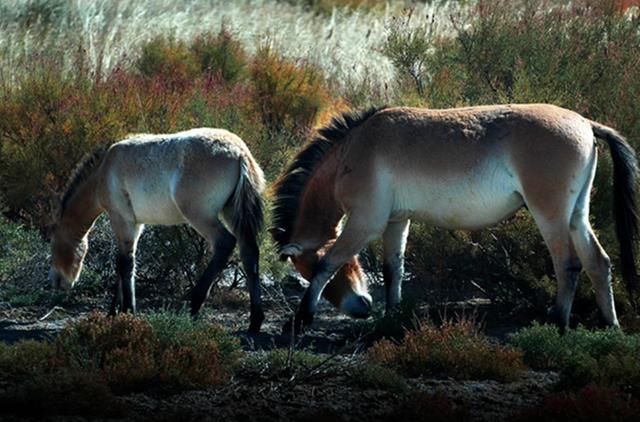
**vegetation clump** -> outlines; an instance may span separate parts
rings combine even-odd
[[[171,391],[219,385],[229,380],[241,356],[238,340],[215,325],[205,322],[193,322],[189,316],[161,312],[138,317],[129,314],[107,317],[96,312],[68,326],[52,343],[44,341],[23,341],[10,346],[0,342],[0,378],[11,387],[0,394],[0,403],[7,403],[14,411],[40,414],[50,412],[93,414],[111,415],[110,403],[114,403],[116,394],[162,388]],[[46,398],[35,407],[28,405],[34,397]],[[92,398],[100,399],[99,407],[91,408]],[[75,401],[87,404],[87,408],[75,409]]]
[[[493,379],[503,381],[509,381],[518,378],[524,368],[521,352],[495,343],[480,333],[472,321],[463,319],[459,321],[445,321],[440,328],[428,323],[421,323],[416,329],[407,331],[400,343],[389,340],[382,340],[373,345],[368,352],[369,359],[375,363],[389,366],[410,377],[425,375],[438,376],[447,376],[459,379]]]
[[[592,383],[602,386],[608,386],[618,388],[638,396],[640,392],[640,334],[626,334],[617,329],[591,330],[581,327],[561,335],[556,326],[534,324],[521,330],[511,337],[510,344],[522,350],[524,362],[532,368],[559,371],[561,378],[558,388],[580,388]]]

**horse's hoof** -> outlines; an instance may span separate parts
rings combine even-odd
[[[261,326],[262,324],[262,320],[256,322],[252,321],[248,329],[248,333],[252,335],[256,335],[260,333]]]

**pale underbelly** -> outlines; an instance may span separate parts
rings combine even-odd
[[[176,203],[174,197],[171,184],[167,184],[160,186],[150,184],[130,191],[130,197],[131,205],[136,221],[141,224],[156,225],[172,225],[184,223],[186,222],[185,218]]]
[[[522,198],[514,189],[492,185],[482,186],[453,186],[446,188],[439,186],[430,186],[425,184],[421,186],[406,186],[396,190],[395,200],[391,215],[391,220],[411,219],[417,221],[422,221],[440,227],[451,229],[477,229],[492,226],[511,216],[525,204]]]
[[[133,208],[136,221],[141,224],[154,225],[173,225],[185,223],[186,221],[183,215],[174,203],[160,202],[156,202],[154,203],[141,203],[133,204]]]

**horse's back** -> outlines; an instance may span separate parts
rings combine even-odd
[[[349,209],[371,197],[388,204],[392,219],[417,218],[442,226],[457,228],[473,228],[492,225],[514,212],[530,199],[534,202],[557,194],[566,196],[568,191],[576,189],[580,178],[590,163],[593,149],[593,137],[588,121],[576,113],[554,106],[534,104],[487,106],[442,110],[403,108],[386,109],[376,114],[355,131],[347,143],[338,178],[337,192]]]
[[[214,215],[219,212],[233,192],[238,181],[240,170],[239,160],[246,154],[246,147],[239,137],[223,129],[200,128],[173,134],[152,134],[134,135],[111,146],[105,161],[104,177],[106,182],[104,195],[113,212],[128,216],[143,224],[176,224],[188,222],[184,214],[209,212]]]

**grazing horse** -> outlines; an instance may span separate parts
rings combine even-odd
[[[78,278],[88,246],[87,237],[97,217],[105,211],[108,215],[117,241],[118,253],[116,262],[118,277],[110,313],[115,315],[117,306],[122,312],[135,311],[134,271],[136,246],[144,224],[174,225],[188,223],[211,245],[214,254],[205,271],[192,291],[191,314],[197,314],[208,295],[213,282],[225,266],[238,240],[242,264],[246,272],[251,304],[250,332],[258,332],[264,317],[261,303],[258,264],[259,253],[256,239],[263,222],[263,205],[262,194],[265,185],[263,173],[243,141],[234,134],[222,129],[199,128],[173,134],[135,135],[107,147],[96,150],[81,162],[72,176],[63,196],[52,237],[52,252],[53,264],[49,279],[55,287],[70,288]],[[221,222],[220,215],[225,220],[231,231]]]
[[[283,259],[290,258],[297,269],[310,283],[297,312],[296,329],[311,323],[321,294],[348,315],[367,316],[371,303],[355,256],[372,240],[381,236],[383,241],[383,272],[388,310],[400,302],[404,255],[411,218],[449,229],[477,229],[493,225],[511,216],[525,206],[533,217],[551,254],[558,285],[554,311],[561,329],[567,327],[579,273],[584,267],[595,288],[597,303],[608,325],[618,326],[612,290],[610,260],[596,238],[589,221],[589,200],[597,164],[597,150],[594,135],[608,143],[613,163],[614,210],[623,277],[630,286],[635,283],[634,243],[638,218],[634,197],[638,165],[633,149],[615,130],[589,120],[574,112],[551,105],[531,104],[527,105],[498,105],[439,110],[404,108],[372,109],[361,114],[345,114],[318,131],[318,136],[301,151],[275,185],[274,226],[271,230]],[[341,231],[336,228],[344,216],[345,220]]]

